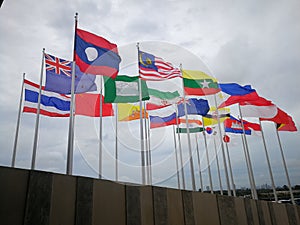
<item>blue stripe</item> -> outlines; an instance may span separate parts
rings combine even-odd
[[[238,133],[242,134],[243,132],[243,130],[241,129],[230,128],[226,127],[225,130],[225,132],[236,133]],[[251,135],[251,130],[245,130],[245,134],[247,135]]]
[[[41,104],[45,106],[51,106],[56,108],[62,111],[70,111],[70,101],[66,101],[55,97],[50,97],[43,94],[41,96]],[[36,103],[38,102],[38,92],[33,91],[26,89],[25,90],[25,101]]]
[[[114,52],[104,48],[92,44],[85,41],[78,35],[76,35],[76,53],[80,59],[84,62],[89,65],[96,66],[105,66],[113,68],[119,70],[119,64],[121,60],[120,56]],[[85,50],[89,47],[91,47],[97,50],[98,54],[98,57],[93,61],[89,61],[85,52]]]
[[[150,116],[150,122],[153,123],[159,123],[173,121],[171,120],[176,119],[176,113],[171,114],[170,116],[164,117],[154,116]]]
[[[220,89],[221,87],[222,92],[226,93],[233,96],[237,96],[235,95],[241,96],[255,92],[255,89],[253,89],[252,90],[251,85],[248,85],[242,86],[236,83],[226,83],[222,84],[219,84]]]

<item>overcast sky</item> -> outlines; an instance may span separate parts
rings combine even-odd
[[[195,0],[184,1],[172,0],[136,1],[132,0],[72,1],[5,0],[0,9],[0,87],[2,91],[0,98],[1,136],[0,165],[10,166],[11,161],[23,72],[27,73],[26,78],[39,84],[42,48],[46,48],[47,53],[70,60],[72,55],[74,32],[74,13],[79,12],[79,28],[87,30],[118,44],[122,60],[121,69],[123,74],[137,75],[136,57],[136,42],[140,42],[141,50],[152,53],[169,61],[178,66],[181,62],[186,69],[201,69],[216,77],[221,83],[234,82],[244,85],[251,84],[261,96],[273,101],[276,105],[292,116],[298,128],[300,123],[299,87],[300,83],[299,73],[300,69],[300,2],[296,0],[214,1]],[[56,118],[49,118],[41,116],[37,158],[37,169],[64,173],[65,169],[68,129],[68,119]],[[99,120],[92,118],[76,117],[76,140],[74,156],[74,174],[96,177],[98,165],[98,146]],[[153,182],[158,185],[175,187],[176,184],[172,127],[164,129],[157,129],[151,132],[153,151]],[[140,183],[139,159],[139,122],[119,123],[120,173],[119,180]],[[30,168],[35,120],[35,114],[22,114],[16,165],[21,168]],[[300,184],[300,175],[299,132],[279,132],[290,175],[292,185]],[[283,169],[277,137],[272,123],[264,122],[263,127],[265,134],[276,185],[281,186],[287,183]],[[248,138],[250,153],[257,185],[270,184],[261,136],[254,135]],[[104,118],[104,155],[103,172],[106,179],[114,179],[114,147],[115,139],[114,119]],[[235,182],[238,187],[249,186],[243,152],[239,137],[229,145]],[[209,185],[205,160],[203,138],[199,136],[198,141],[200,152],[204,185]],[[215,188],[219,188],[215,163],[213,156],[212,169]],[[187,159],[187,146],[183,139],[185,162]],[[189,182],[189,166],[185,166],[188,184]],[[196,181],[199,188],[199,173],[196,173]],[[169,86],[161,84],[161,88],[167,90]],[[197,160],[194,154],[195,169],[197,170]],[[220,154],[220,165],[223,169],[222,159]],[[224,188],[225,186],[224,172],[222,168]],[[178,87],[180,82],[174,81]],[[196,146],[194,141],[193,152]]]

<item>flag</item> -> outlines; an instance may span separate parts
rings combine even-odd
[[[83,94],[76,94],[75,103],[75,115],[80,115],[94,117],[100,117],[100,94],[95,94],[85,93]],[[103,95],[101,95],[102,101],[102,115],[103,117],[110,116],[114,116],[114,113],[113,108],[111,103],[104,103],[104,99]]]
[[[45,90],[59,93],[64,94],[71,94],[72,72],[72,62],[50,55],[45,53],[46,78]],[[77,65],[75,67],[75,93],[80,93],[92,91],[96,91],[97,87],[95,83],[95,75],[85,74],[80,71]]]
[[[140,98],[139,95],[139,77],[137,76],[132,77],[123,75],[120,75],[113,79],[106,77],[104,77],[104,82],[105,94],[104,101],[107,103],[123,103],[138,102]],[[141,80],[142,96],[142,101],[149,100],[149,98],[148,88],[145,81]]]
[[[225,132],[236,133],[243,133],[242,125],[241,121],[237,119],[232,116],[229,117],[231,118],[227,118],[224,122]],[[255,131],[261,131],[261,128],[259,124],[249,122],[245,120],[243,120],[244,130],[245,130],[245,134],[250,135],[251,135],[251,129]]]
[[[213,125],[218,124],[218,118],[219,116],[219,119],[220,123],[224,122],[225,119],[229,117],[230,117],[230,109],[228,108],[219,108],[218,110],[218,117],[217,115],[216,107],[212,107],[214,106],[210,107],[210,111],[205,115],[203,116],[203,120],[204,126],[209,126]]]
[[[184,124],[189,123],[187,124],[192,124],[200,126],[202,125],[202,122],[198,119],[188,119],[188,120],[181,118],[179,118],[178,121],[179,124]]]
[[[79,67],[82,72],[95,75],[101,75],[110,77],[115,78],[117,75],[119,70],[119,66],[121,59],[118,53],[117,45],[109,42],[109,41],[101,37],[86,31],[77,28],[75,38],[75,59],[76,63]]]
[[[201,71],[185,70],[182,71],[182,75],[184,86],[184,90],[187,95],[194,95],[199,96],[215,94],[219,92],[220,92],[220,88],[219,88],[217,80],[213,77],[208,75]]]
[[[40,114],[43,115],[51,117],[69,117],[70,115],[70,98],[67,96],[52,92],[45,91],[43,86],[42,88],[40,107]],[[24,81],[25,93],[25,99],[24,103],[23,112],[32,113],[37,113],[38,100],[39,92],[39,85],[25,79]]]
[[[200,127],[192,127],[194,128],[189,128],[189,133],[196,133],[203,132],[204,130],[204,128]],[[176,133],[187,133],[187,128],[176,128]]]
[[[167,116],[161,117],[163,116],[151,116],[150,114],[150,127],[151,129],[156,128],[172,125],[175,125],[176,123],[176,113],[173,113]]]
[[[174,67],[171,63],[165,61],[161,58],[155,56],[149,53],[148,53],[140,51],[138,52],[139,62],[139,73],[141,78],[145,80],[159,81],[179,77],[181,77],[180,71],[179,69]]]
[[[192,98],[187,100],[186,99],[187,114],[190,115],[206,115],[209,110],[208,100]],[[184,103],[182,103],[178,105],[178,117],[181,117],[185,115]]]
[[[294,122],[291,116],[290,116],[285,112],[279,108],[277,108],[277,113],[275,117],[271,118],[260,118],[260,120],[265,121],[271,121],[275,122],[277,126],[277,130],[280,131],[297,131],[297,127],[296,127]]]
[[[165,92],[155,89],[149,88],[148,90],[150,98],[146,105],[146,109],[148,110],[152,110],[159,109],[164,107],[169,106],[172,104],[177,104],[182,101],[183,101],[183,99],[178,92],[179,91],[171,92]]]
[[[130,121],[140,119],[140,106],[135,105],[126,103],[118,103],[118,120],[121,121]],[[142,109],[142,117],[145,118],[145,111],[146,110]],[[146,118],[148,118],[148,113],[146,113]]]

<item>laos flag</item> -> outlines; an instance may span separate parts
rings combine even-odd
[[[119,66],[121,59],[118,53],[117,45],[109,42],[109,41],[101,37],[86,31],[79,29],[76,30],[75,49],[75,59],[76,63],[82,72],[95,75],[100,75],[107,76],[113,78],[117,76],[119,70]]]

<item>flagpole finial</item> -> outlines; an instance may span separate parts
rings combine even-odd
[[[136,46],[139,50],[139,42],[137,42]]]
[[[42,51],[45,52],[45,48],[43,48]]]
[[[25,79],[25,72],[23,72],[23,79]]]

